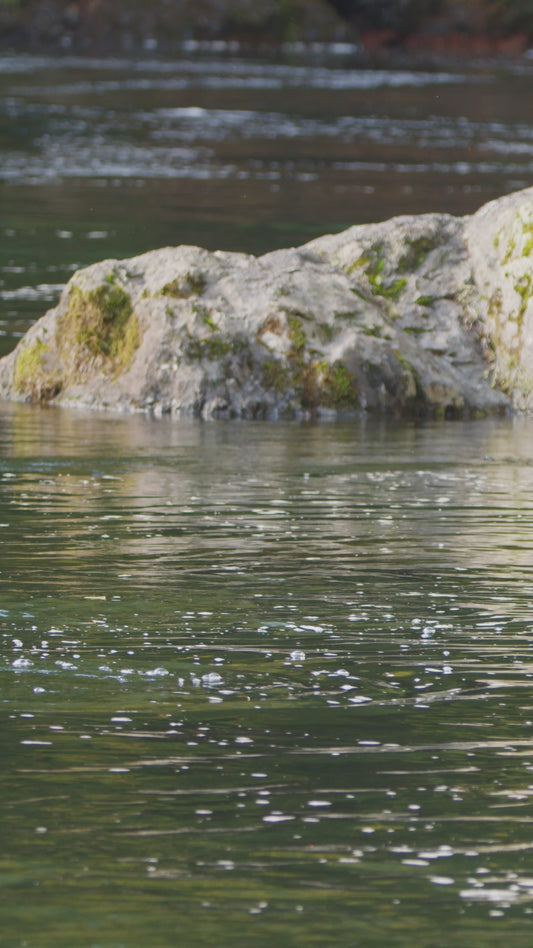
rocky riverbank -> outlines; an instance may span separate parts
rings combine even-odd
[[[533,188],[490,202],[469,218],[430,214],[353,227],[341,233],[317,239],[299,248],[276,251],[259,257],[186,246],[156,250],[124,261],[106,260],[75,273],[57,304],[28,331],[13,352],[0,361],[0,398],[125,411],[199,415],[203,417],[331,417],[362,412],[450,417],[533,409]]]

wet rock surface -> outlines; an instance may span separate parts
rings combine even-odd
[[[397,217],[386,222],[353,227],[339,234],[321,237],[301,247],[275,251],[260,257],[185,246],[155,250],[124,261],[107,260],[75,273],[57,304],[30,329],[13,352],[0,361],[0,394],[3,398],[114,410],[197,415],[204,417],[335,417],[361,412],[452,417],[533,409],[533,188],[492,201],[471,217],[457,218],[444,214]]]

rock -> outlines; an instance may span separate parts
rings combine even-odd
[[[27,332],[14,351],[0,361],[0,398],[105,409],[230,417],[336,416],[364,412],[450,417],[533,409],[533,188],[492,201],[471,217],[457,218],[444,214],[399,217],[383,223],[352,227],[343,233],[322,237],[301,247],[272,252],[261,257],[184,246],[155,250],[125,261],[107,260],[77,272],[63,291],[60,301]]]

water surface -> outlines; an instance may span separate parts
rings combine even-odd
[[[2,944],[8,946],[271,945],[414,945],[470,945],[528,945],[533,907],[533,795],[532,602],[533,430],[529,420],[431,424],[407,428],[362,423],[326,425],[170,422],[3,405],[0,415],[1,649],[2,778]]]

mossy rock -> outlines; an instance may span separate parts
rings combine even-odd
[[[232,346],[230,340],[218,334],[205,338],[190,337],[184,350],[185,356],[189,362],[205,360],[215,361],[229,354],[232,350]]]
[[[383,243],[378,243],[368,249],[348,268],[348,273],[352,274],[362,268],[368,280],[372,296],[380,296],[388,300],[396,301],[406,286],[408,280],[402,276],[395,279],[385,280],[385,249]]]
[[[339,409],[354,409],[359,407],[359,388],[356,377],[341,360],[337,360],[333,364],[325,366],[322,372],[322,379],[323,399],[326,406]]]
[[[161,295],[168,296],[177,299],[186,299],[196,295],[200,295],[204,292],[206,285],[206,278],[201,272],[193,271],[185,274],[184,276],[177,278],[164,286],[161,290]]]
[[[436,246],[435,239],[428,236],[420,236],[422,237],[411,239],[407,239],[405,252],[399,261],[398,266],[399,271],[403,273],[409,272],[413,272],[419,269],[425,261],[428,255]]]
[[[13,376],[13,385],[16,392],[34,402],[45,402],[55,397],[61,391],[62,385],[60,377],[49,370],[45,362],[50,353],[49,348],[42,340],[37,339],[34,343],[22,349],[16,359]]]
[[[140,343],[139,321],[132,307],[130,296],[110,278],[109,282],[103,284],[93,290],[83,292],[76,286],[72,287],[66,312],[58,320],[56,339],[58,350],[68,376],[73,375],[77,378],[95,370],[101,371],[106,375],[117,376],[128,368]]]
[[[287,365],[275,358],[271,358],[264,362],[261,367],[262,383],[265,388],[272,389],[278,394],[282,394],[286,392],[289,386],[291,374]]]

